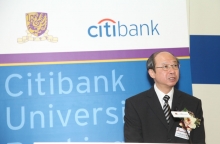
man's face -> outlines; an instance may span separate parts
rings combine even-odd
[[[149,73],[150,75],[154,80],[158,88],[162,91],[170,90],[178,81],[179,79],[179,69],[175,69],[170,66],[173,65],[178,65],[178,63],[175,57],[169,53],[167,52],[162,52],[158,54],[157,55],[155,58],[155,73],[153,70],[149,70]],[[158,67],[162,67],[164,66],[168,66],[168,70],[164,70],[163,68],[156,68]]]

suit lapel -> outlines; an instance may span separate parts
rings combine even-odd
[[[157,95],[156,94],[156,93],[153,87],[148,91],[150,92],[148,96],[147,94],[147,102],[151,108],[152,110],[155,114],[157,116],[167,129],[168,129],[168,125],[166,120],[165,117],[165,116],[160,103]]]

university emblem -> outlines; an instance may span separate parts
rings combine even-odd
[[[47,25],[48,27],[48,17],[47,13],[39,12],[32,12],[30,13],[26,13],[26,21],[27,31],[27,35],[22,37],[23,38],[18,38],[17,41],[19,43],[24,43],[30,41],[44,41],[46,40],[50,42],[57,42],[58,40],[59,39],[48,34]]]

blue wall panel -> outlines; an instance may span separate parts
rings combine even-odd
[[[192,75],[191,73],[192,79],[192,83],[197,84],[220,84],[220,36],[197,35],[191,35],[190,38],[190,49],[191,65]]]

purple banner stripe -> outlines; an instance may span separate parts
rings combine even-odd
[[[147,58],[153,53],[157,51],[168,51],[172,53],[176,56],[178,57],[185,56],[189,56],[189,50],[188,46],[183,48],[172,48],[152,49],[145,49],[125,50],[121,50],[101,51],[74,52],[44,53],[38,53],[18,54],[0,54],[0,64],[15,63],[21,63],[42,62],[50,62],[67,61],[71,61],[96,60],[100,60],[121,59],[128,59],[143,58]]]

